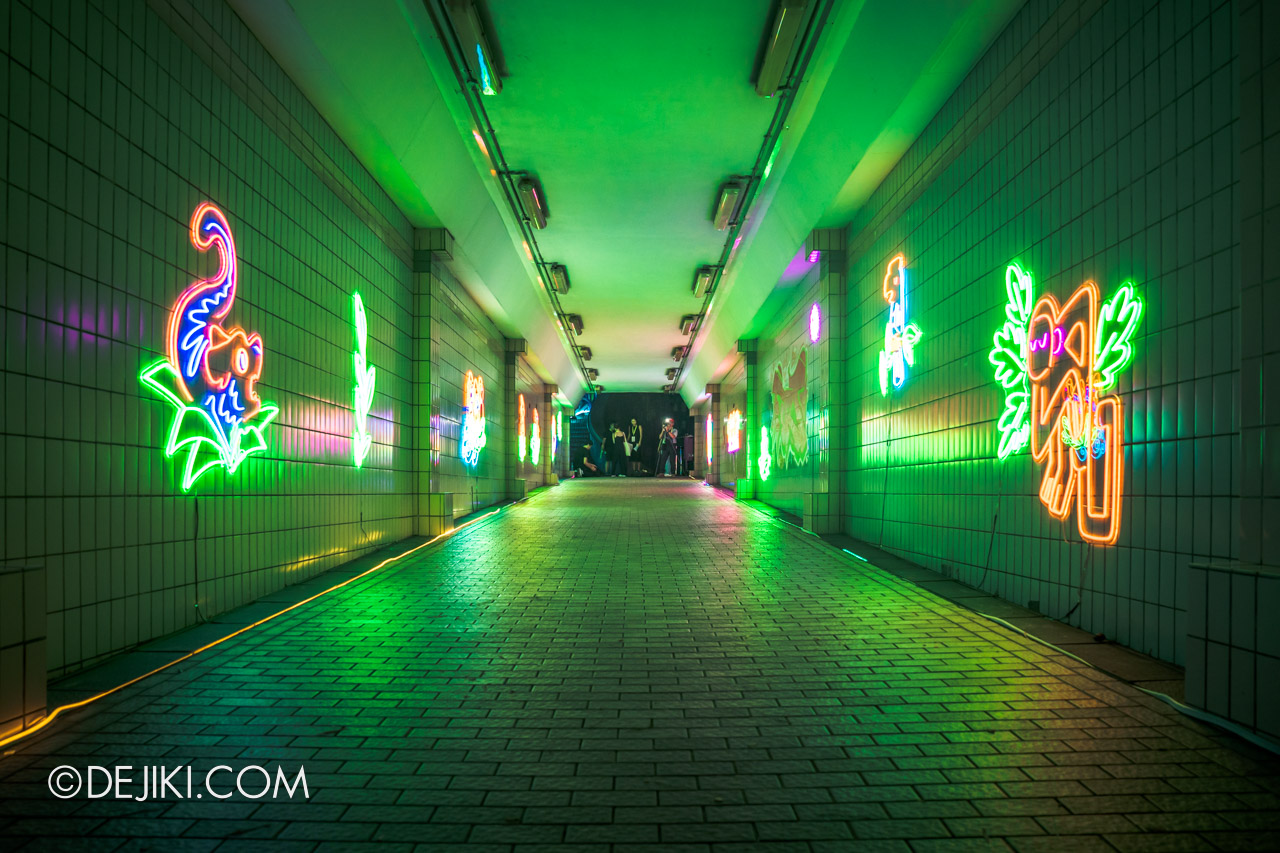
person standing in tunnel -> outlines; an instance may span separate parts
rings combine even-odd
[[[627,477],[627,453],[625,433],[618,425],[610,425],[610,436],[611,444],[609,445],[610,457],[612,464],[613,476]]]
[[[636,418],[631,418],[627,433],[627,441],[629,449],[629,473],[633,476],[639,476],[642,472],[642,466],[640,452],[643,435],[643,429],[638,423]]]
[[[659,437],[657,461],[655,469],[655,476],[672,476],[666,472],[666,464],[670,462],[673,473],[676,466],[675,452],[676,448],[676,435],[672,421],[668,419],[663,421],[662,430]]]

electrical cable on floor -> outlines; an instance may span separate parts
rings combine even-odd
[[[346,586],[445,538],[450,537],[474,524],[502,511],[506,507],[501,507],[438,535],[400,554],[389,558],[363,572],[224,636],[152,670],[85,699],[57,707],[37,723],[0,741],[0,747],[5,747],[38,732],[47,726],[63,713],[83,707],[120,691],[187,660],[222,643],[328,594]]]

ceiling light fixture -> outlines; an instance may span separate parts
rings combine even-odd
[[[807,0],[779,0],[766,37],[767,43],[755,84],[757,94],[764,97],[772,97],[782,85],[785,71],[800,28]]]
[[[716,276],[717,268],[709,265],[705,265],[698,268],[696,272],[692,288],[693,295],[697,298],[701,298],[711,291]]]
[[[565,314],[564,317],[564,321],[573,328],[576,335],[581,336],[583,333],[583,321],[581,315],[577,314]]]
[[[498,95],[502,90],[502,80],[495,61],[495,53],[488,38],[475,0],[448,0],[448,9],[467,63],[478,82],[482,94],[487,96]]]
[[[550,276],[554,290],[560,294],[565,294],[569,292],[570,284],[567,268],[562,264],[557,264],[550,265]]]
[[[674,392],[674,383],[670,384],[662,385],[663,392],[669,394]]]
[[[714,227],[719,231],[727,230],[734,222],[745,187],[743,182],[738,179],[731,179],[720,186],[713,214]]]
[[[666,379],[670,382],[674,381],[679,368],[671,367],[673,368],[668,368],[665,372]]]
[[[591,348],[587,346],[578,346],[577,351],[580,359],[584,361],[589,361],[592,359],[593,355]]]
[[[537,179],[531,176],[525,176],[518,183],[517,187],[522,207],[526,218],[534,228],[542,229],[546,227],[548,214],[543,191]]]
[[[689,335],[696,331],[700,317],[697,315],[684,315],[681,319],[679,327],[682,334]]]
[[[679,362],[683,360],[687,352],[688,348],[687,346],[677,346],[672,349],[671,356],[673,361]]]
[[[586,372],[588,379],[594,382],[598,378],[599,372],[596,368],[587,368]]]

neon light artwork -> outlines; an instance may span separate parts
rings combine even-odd
[[[532,410],[532,415],[530,429],[530,453],[531,463],[536,467],[539,462],[541,438],[540,431],[540,422],[539,409],[535,406]]]
[[[1052,515],[1063,520],[1075,510],[1080,536],[1093,544],[1113,545],[1119,536],[1123,487],[1123,405],[1118,395],[1102,393],[1115,388],[1117,376],[1134,358],[1133,340],[1145,308],[1131,281],[1124,282],[1108,301],[1102,302],[1097,284],[1086,280],[1063,305],[1052,295],[1042,296],[1030,307],[1034,293],[1032,276],[1015,263],[1006,269],[1006,323],[995,334],[989,359],[995,367],[995,377],[1006,391],[1006,407],[998,424],[1001,435],[999,459],[1030,445],[1033,459],[1044,468],[1038,497]]]
[[[353,365],[355,380],[353,399],[354,431],[353,438],[354,464],[359,469],[371,449],[372,437],[368,427],[368,415],[374,394],[376,379],[376,368],[368,364],[367,351],[367,320],[363,300],[357,292],[352,295],[356,348],[353,354]]]
[[[712,464],[713,456],[713,423],[711,415],[709,413],[706,418],[705,427],[706,460],[708,467]]]
[[[556,458],[558,453],[558,446],[560,439],[560,434],[562,427],[562,415],[558,408],[553,415],[553,428],[551,456],[553,463]]]
[[[248,456],[267,449],[262,433],[279,412],[277,406],[262,403],[255,387],[263,368],[264,347],[261,336],[238,327],[223,325],[235,301],[238,280],[237,259],[230,227],[222,211],[208,201],[197,206],[190,223],[190,241],[201,253],[216,247],[219,265],[214,277],[193,282],[177,299],[167,327],[164,358],[147,365],[140,373],[140,382],[174,408],[165,448],[167,458],[186,450],[182,489],[188,492],[205,472],[220,465],[233,474]]]
[[[526,421],[525,404],[523,394],[518,395],[517,410],[517,452],[518,458],[522,463],[526,456]]]
[[[772,437],[776,446],[779,465],[785,468],[790,464],[801,465],[808,461],[807,415],[808,411],[807,349],[798,345],[790,350],[774,364],[770,371],[771,379],[770,391],[772,402]]]
[[[999,459],[1003,460],[1026,445],[1030,437],[1030,387],[1027,372],[1027,326],[1030,321],[1034,288],[1031,274],[1023,269],[1015,262],[1006,268],[1006,292],[1005,321],[993,336],[993,347],[988,357],[995,368],[995,379],[1005,391],[1005,405],[997,425],[1000,436],[997,452]]]
[[[726,419],[726,451],[731,454],[739,451],[741,444],[741,435],[742,415],[741,411],[735,408],[731,411]]]
[[[771,469],[772,458],[770,454],[770,438],[769,431],[767,426],[761,426],[761,445],[757,463],[759,473],[761,481],[767,481],[770,475]]]
[[[907,323],[907,280],[904,255],[899,254],[889,262],[883,284],[883,295],[890,305],[889,318],[885,328],[884,346],[879,355],[879,377],[882,396],[888,396],[891,378],[893,388],[900,388],[906,380],[908,366],[914,366],[915,347],[921,336],[921,331],[915,323]]]
[[[467,371],[464,378],[464,413],[459,453],[466,466],[474,467],[478,462],[480,452],[487,444],[484,398],[484,383],[481,375]]]
[[[821,327],[821,312],[818,304],[814,303],[809,311],[808,328],[810,341],[816,343],[819,339]]]

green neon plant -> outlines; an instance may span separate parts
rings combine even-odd
[[[770,475],[771,469],[771,460],[769,438],[769,431],[767,426],[761,426],[761,433],[760,448],[757,460],[758,469],[761,481],[767,481]]]
[[[167,458],[172,458],[180,451],[186,451],[181,489],[188,493],[203,474],[220,465],[233,474],[248,456],[266,449],[263,431],[278,414],[278,406],[263,404],[251,425],[241,422],[230,429],[228,438],[224,439],[211,414],[200,405],[186,402],[170,388],[177,387],[178,375],[167,359],[159,359],[140,371],[139,381],[173,407],[173,415],[164,450]],[[213,453],[201,454],[202,449]]]
[[[368,427],[368,415],[374,394],[376,381],[376,368],[368,364],[367,353],[367,320],[363,301],[358,293],[352,293],[356,348],[353,354],[353,364],[355,383],[353,399],[354,432],[353,437],[354,463],[357,468],[361,467],[371,448],[372,437]]]
[[[1095,387],[1101,391],[1115,387],[1118,373],[1126,368],[1134,357],[1133,337],[1144,313],[1144,303],[1136,294],[1133,281],[1125,281],[1111,298],[1104,302],[1100,308],[1095,336],[1094,353]]]
[[[997,425],[1000,436],[997,457],[1002,460],[1026,447],[1030,439],[1030,392],[1027,361],[1027,329],[1033,307],[1034,287],[1032,275],[1015,263],[1010,263],[1006,270],[1006,284],[1007,302],[1005,308],[1006,321],[993,335],[993,346],[989,354],[989,360],[994,367],[995,379],[1005,391],[1005,404]]]

